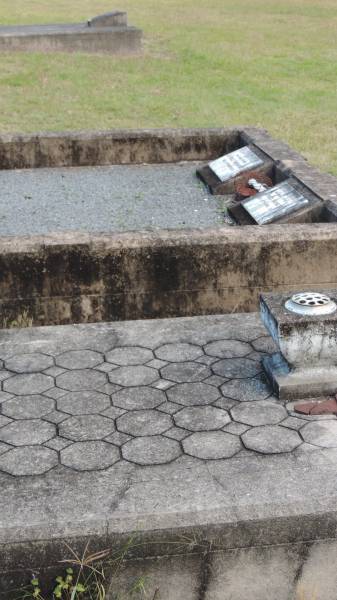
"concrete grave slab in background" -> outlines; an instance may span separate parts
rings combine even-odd
[[[123,55],[138,54],[141,50],[142,31],[134,27],[127,25],[127,16],[125,12],[116,11],[95,17],[86,23],[66,24],[6,26],[0,26],[0,51],[14,51],[55,52],[78,52],[105,53],[115,55]]]
[[[157,588],[164,600],[224,598],[224,590],[236,600],[247,598],[247,589],[251,600],[287,600],[302,588],[309,589],[314,580],[318,600],[335,600],[336,570],[331,568],[337,548],[336,477],[337,417],[293,416],[293,406],[277,401],[261,376],[259,359],[273,349],[257,314],[235,315],[9,330],[1,332],[0,459],[1,512],[0,517],[0,597],[9,600],[18,596],[17,587],[28,582],[33,571],[45,587],[60,573],[60,560],[70,557],[64,542],[80,553],[90,538],[92,549],[116,548],[134,536],[127,559],[110,592],[124,591],[137,576],[146,576],[147,597],[152,598]],[[216,375],[226,362],[232,378]],[[179,368],[179,382],[169,378],[171,367]],[[244,367],[252,362],[256,367],[254,374]],[[144,377],[140,382],[133,379],[136,372]],[[235,370],[240,360],[241,372]]]

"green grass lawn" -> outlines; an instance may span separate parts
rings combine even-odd
[[[117,8],[127,10],[130,23],[143,28],[145,36],[143,57],[119,58],[91,55],[6,53],[1,56],[0,77],[0,132],[32,132],[37,130],[94,129],[121,127],[202,127],[244,124],[266,127],[272,134],[285,140],[322,168],[337,175],[337,1],[331,0],[124,0],[117,5],[105,0],[15,0],[0,0],[0,23],[5,24],[82,21],[101,12]]]

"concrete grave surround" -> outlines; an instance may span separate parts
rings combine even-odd
[[[256,310],[260,292],[336,287],[337,279],[335,252],[337,239],[336,216],[337,187],[335,178],[309,166],[304,159],[285,144],[272,139],[265,131],[252,128],[143,130],[42,134],[18,136],[6,135],[0,137],[0,163],[2,186],[21,207],[22,218],[18,221],[7,214],[1,225],[5,233],[7,224],[19,222],[20,230],[7,229],[12,235],[0,239],[0,258],[1,266],[0,293],[2,314],[11,321],[27,310],[35,325],[181,316]],[[318,222],[302,222],[284,225],[233,227],[222,225],[220,208],[225,196],[210,196],[192,176],[196,161],[203,164],[245,144],[252,144],[266,157],[275,181],[291,177],[296,178],[319,199]],[[31,227],[41,225],[40,235],[29,235],[29,224],[35,208],[33,202],[36,189],[46,189],[37,199],[45,203],[50,194],[55,200],[52,205],[64,207],[63,188],[68,194],[68,205],[53,219],[51,213],[54,208],[44,204],[44,222],[39,213]],[[115,190],[116,180],[120,181],[122,205],[132,207],[134,218],[129,216],[125,223],[106,213],[111,185]],[[127,198],[123,181],[123,167],[135,194],[135,198]],[[149,200],[149,189],[141,183],[150,171],[155,192]],[[140,223],[140,216],[153,214],[157,210],[159,228],[150,221]],[[169,209],[182,198],[184,217]],[[88,210],[88,206],[101,206],[97,218]],[[68,227],[67,231],[54,231],[55,218],[59,228]],[[78,211],[78,204],[84,198],[85,210]],[[35,181],[33,194],[24,191]],[[74,192],[76,200],[73,206],[69,201]],[[21,228],[27,216],[27,229]],[[77,196],[82,185],[85,192]],[[52,181],[57,193],[50,189]],[[178,187],[171,186],[174,179]],[[78,218],[87,213],[83,221]]]
[[[127,25],[127,14],[119,10],[92,18],[87,23],[61,24],[33,25],[0,26],[0,51],[8,51],[59,52],[78,52],[101,53],[120,55],[138,54],[141,50],[142,30]]]
[[[322,397],[329,394],[335,395],[337,391],[337,311],[327,315],[298,315],[286,309],[285,304],[292,294],[272,294],[262,294],[260,303],[262,320],[278,348],[279,352],[265,358],[263,364],[266,374],[279,397],[285,400],[300,398]],[[333,302],[337,300],[337,290],[321,290],[320,292],[330,297]]]
[[[47,586],[59,571],[59,560],[69,557],[64,541],[80,552],[89,538],[92,550],[118,546],[134,535],[136,541],[107,597],[112,600],[114,591],[125,591],[135,577],[146,575],[147,592],[152,599],[157,587],[165,600],[223,598],[224,588],[234,600],[249,598],[253,600],[288,600],[314,584],[318,600],[335,600],[337,577],[332,558],[337,550],[336,488],[337,417],[296,415],[291,404],[276,400],[261,374],[261,358],[273,352],[273,344],[256,314],[76,325],[1,331],[0,344],[0,479],[2,506],[0,518],[0,597],[9,600],[18,596],[10,591],[29,580],[32,570]]]

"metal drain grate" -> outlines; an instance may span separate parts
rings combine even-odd
[[[337,307],[336,303],[330,299],[327,295],[315,292],[301,292],[293,295],[285,304],[285,308],[290,311],[295,313],[304,315],[305,314],[315,315],[330,314],[336,311]]]

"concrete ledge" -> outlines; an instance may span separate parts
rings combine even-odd
[[[142,30],[127,25],[126,13],[117,12],[97,17],[86,23],[52,25],[0,26],[0,51],[14,51],[53,52],[77,52],[104,53],[116,55],[127,55],[138,54],[141,50]]]
[[[64,166],[68,167],[119,164],[162,163],[196,160],[207,160],[215,157],[222,153],[230,152],[240,144],[240,133],[238,129],[225,128],[215,129],[160,129],[93,131],[50,133],[43,132],[24,135],[9,134],[0,136],[0,168],[5,169],[53,167]]]
[[[26,309],[36,324],[46,324],[194,315],[257,310],[259,293],[268,291],[331,288],[337,287],[337,268],[335,257],[337,238],[336,226],[332,224],[298,224],[291,227],[274,225],[269,227],[267,237],[264,229],[251,226],[243,228],[204,230],[163,231],[156,233],[136,232],[111,235],[93,235],[82,233],[57,234],[41,237],[19,238],[13,237],[0,239],[0,291],[2,314],[12,319]]]

